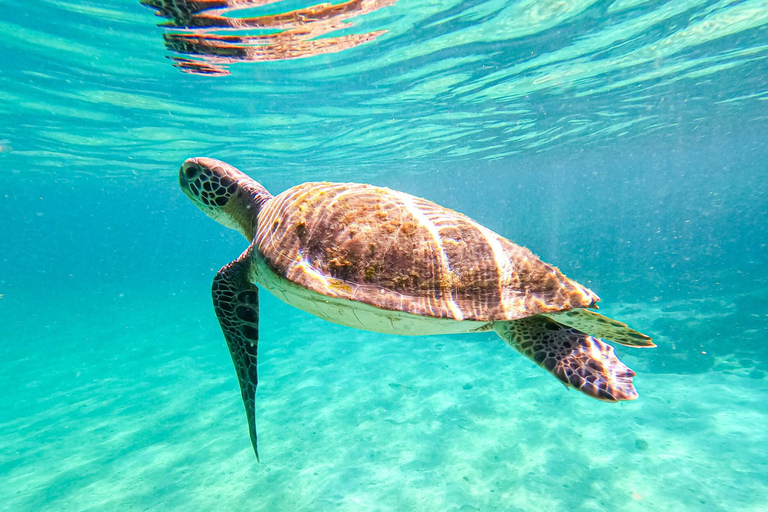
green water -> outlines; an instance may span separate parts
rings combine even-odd
[[[322,37],[388,31],[347,50],[298,59],[227,63],[225,76],[198,76],[174,67],[153,9],[128,0],[0,2],[0,308],[0,510],[474,511],[623,510],[759,511],[768,508],[768,349],[765,340],[768,300],[768,61],[768,5],[765,1],[466,2],[403,0],[359,15]],[[253,456],[233,367],[211,304],[210,284],[217,270],[243,252],[246,242],[198,212],[177,187],[177,168],[190,155],[220,158],[247,172],[274,193],[309,180],[368,182],[409,192],[458,210],[531,250],[602,296],[601,311],[653,336],[657,349],[615,348],[620,358],[636,372],[637,401],[602,404],[565,387],[491,334],[399,338],[325,323],[262,292],[257,411],[261,464]],[[313,5],[292,0],[246,10],[239,17],[279,13]]]

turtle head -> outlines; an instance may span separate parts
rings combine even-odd
[[[184,192],[195,205],[207,215],[223,225],[238,230],[250,241],[255,236],[258,214],[262,206],[271,196],[259,183],[227,163],[210,158],[199,157],[186,160],[180,168],[179,183]]]

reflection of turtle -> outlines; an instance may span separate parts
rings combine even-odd
[[[408,194],[369,185],[345,183],[303,183],[273,197],[255,181],[226,163],[206,158],[187,159],[180,171],[180,186],[195,205],[217,221],[242,233],[251,244],[241,256],[220,270],[213,283],[213,303],[235,365],[246,410],[252,443],[256,451],[254,404],[257,381],[258,289],[253,283],[261,285],[283,301],[332,322],[382,333],[424,335],[495,330],[506,342],[565,383],[593,397],[608,401],[630,400],[638,397],[631,380],[635,373],[618,360],[611,347],[597,338],[603,337],[628,346],[653,347],[650,338],[588,309],[600,299],[590,290],[567,278],[557,269],[541,261],[528,250],[509,241],[463,215]]]

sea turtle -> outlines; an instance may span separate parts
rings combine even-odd
[[[634,347],[654,347],[649,337],[595,312],[598,295],[537,258],[530,250],[517,245],[467,217],[426,200],[402,192],[366,184],[317,182],[300,184],[274,196],[252,178],[224,162],[209,158],[186,159],[178,174],[181,188],[198,208],[223,225],[237,230],[250,242],[247,250],[217,273],[212,285],[213,303],[236,369],[245,407],[253,449],[258,460],[255,409],[259,307],[257,283],[283,301],[329,321],[359,329],[403,335],[417,335],[496,331],[503,340],[564,383],[602,401],[632,400],[638,396],[632,382],[634,372],[617,359],[612,347],[598,338]]]

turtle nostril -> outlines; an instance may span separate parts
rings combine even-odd
[[[184,174],[187,179],[188,180],[192,180],[198,176],[200,172],[199,166],[195,165],[196,164],[193,164],[186,166],[184,170]]]

